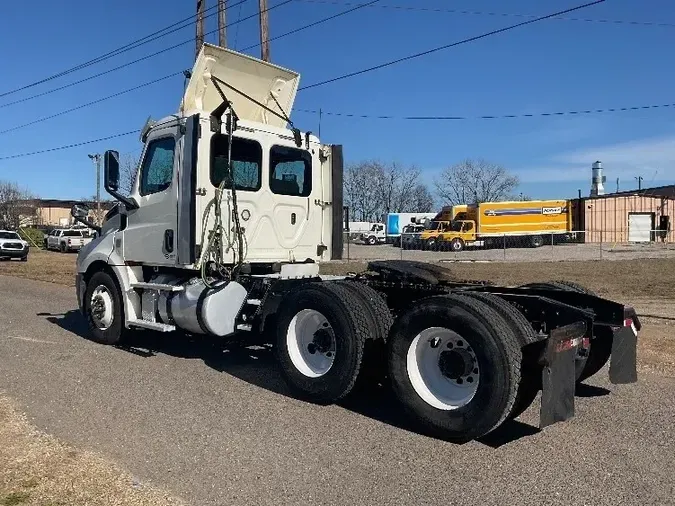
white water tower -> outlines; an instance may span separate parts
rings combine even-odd
[[[592,179],[590,195],[592,197],[606,194],[605,193],[604,184],[606,178],[603,174],[603,170],[602,165],[600,161],[597,161],[592,164]]]

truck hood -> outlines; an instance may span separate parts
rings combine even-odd
[[[2,247],[6,244],[16,243],[20,243],[20,244],[25,247],[29,244],[25,241],[21,239],[0,239],[0,247]]]
[[[196,110],[210,112],[222,103],[222,99],[210,79],[212,75],[227,83],[275,111],[283,115],[272,96],[276,98],[286,115],[290,116],[299,83],[299,74],[292,71],[237,52],[209,44],[204,44],[197,58],[181,104],[181,112]],[[235,91],[221,85],[223,91],[232,104],[236,113],[240,119],[263,123],[282,128],[286,127],[286,121],[277,117]]]

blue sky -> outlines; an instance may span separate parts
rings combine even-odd
[[[469,116],[530,113],[674,103],[675,66],[669,63],[675,39],[675,14],[671,0],[611,0],[569,15],[578,18],[671,23],[670,27],[564,20],[549,20],[360,76],[300,92],[296,100],[293,118],[300,129],[318,131],[318,115],[298,112],[297,108],[374,115],[446,115]],[[622,190],[636,186],[635,175],[644,176],[643,185],[675,184],[675,107],[671,108],[583,116],[429,122],[348,118],[324,115],[321,126],[322,141],[343,144],[348,163],[372,158],[418,165],[429,183],[442,168],[468,157],[481,157],[503,165],[522,179],[520,190],[535,198],[576,197],[578,187],[588,194],[591,162],[603,160],[609,189],[614,190],[619,176]],[[499,0],[380,0],[379,7],[367,7],[317,27],[271,42],[271,61],[300,72],[302,86],[522,21],[519,17],[404,10],[392,6],[540,15],[578,5],[572,1]],[[33,0],[29,9],[24,1],[5,4],[0,22],[1,65],[0,94],[86,61],[192,14],[194,2],[187,0],[119,0],[111,2]],[[91,67],[22,92],[0,98],[2,131],[193,66],[194,43],[65,90],[7,107],[1,105],[67,84],[195,36],[192,26]],[[0,157],[55,147],[140,128],[149,114],[157,118],[176,112],[182,93],[183,77],[175,77],[131,93],[0,136]],[[81,198],[95,193],[95,173],[87,154],[111,149],[138,154],[140,145],[137,134],[87,146],[28,157],[0,161],[0,179],[16,181],[44,198]],[[273,37],[346,9],[365,0],[296,0],[270,12],[270,31]],[[239,50],[258,42],[257,17],[228,28],[229,46]],[[250,0],[227,11],[228,23],[255,13],[258,1]],[[215,18],[209,18],[206,30],[216,28]],[[258,47],[246,52],[259,57]],[[281,0],[268,0],[271,7]]]

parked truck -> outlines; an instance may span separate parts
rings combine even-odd
[[[550,241],[554,242],[569,239],[572,235],[573,225],[570,202],[566,200],[538,200],[531,201],[487,202],[474,205],[461,205],[443,208],[430,224],[429,228],[421,234],[420,241],[427,250],[448,249],[458,252],[467,247],[501,245],[512,245],[538,247]]]
[[[386,242],[394,244],[394,246],[400,246],[401,242],[401,237],[407,227],[409,233],[427,220],[433,219],[436,213],[423,213],[402,212],[398,213],[390,213],[387,215],[386,232]]]
[[[225,343],[234,339],[243,344],[273,343],[284,380],[297,396],[322,405],[339,401],[361,384],[388,382],[411,420],[426,432],[451,441],[465,441],[485,435],[524,411],[543,389],[540,422],[542,427],[574,415],[574,386],[610,362],[609,377],[614,384],[636,382],[635,349],[640,323],[633,308],[599,297],[576,285],[560,282],[514,287],[458,280],[449,269],[421,262],[373,261],[363,273],[340,276],[321,275],[321,263],[341,259],[344,222],[342,200],[343,146],[321,143],[317,136],[301,132],[288,120],[298,85],[298,73],[225,49],[204,43],[193,68],[178,112],[142,128],[143,153],[131,194],[119,192],[119,155],[110,149],[104,153],[104,187],[118,202],[98,228],[87,220],[88,209],[76,204],[71,215],[100,233],[78,253],[75,282],[78,304],[88,323],[92,340],[105,344],[134,346],[130,329],[209,336]]]

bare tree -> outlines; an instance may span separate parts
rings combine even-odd
[[[120,183],[119,187],[120,191],[123,195],[128,196],[132,191],[135,181],[139,162],[138,158],[131,154],[125,154],[120,161]]]
[[[4,181],[0,180],[0,227],[14,230],[23,225],[33,225],[36,220],[37,212],[37,203],[35,197],[27,190],[20,187],[15,182]]]
[[[385,164],[378,161],[366,161],[351,165],[346,169],[344,186],[345,202],[350,208],[352,218],[357,221],[376,221],[383,220],[389,212],[427,212],[418,208],[421,203],[424,208],[433,207],[433,201],[426,186],[419,182],[421,171],[416,166],[406,167],[397,163]],[[426,201],[422,202],[417,200],[421,187],[425,190],[431,202]]]
[[[428,213],[433,211],[435,206],[433,197],[427,186],[424,184],[419,184],[414,187],[412,201],[412,208],[404,211],[415,212],[419,212]]]
[[[453,205],[458,204],[472,204],[502,200],[508,197],[519,184],[517,176],[509,174],[505,167],[480,159],[474,160],[468,159],[443,170],[441,174],[434,182],[438,195],[445,203]]]
[[[380,194],[378,186],[380,183],[380,172],[376,163],[370,162],[362,162],[348,166],[345,172],[344,187],[345,204],[350,208],[350,215],[353,220],[358,221],[377,221],[381,218],[380,209]]]

